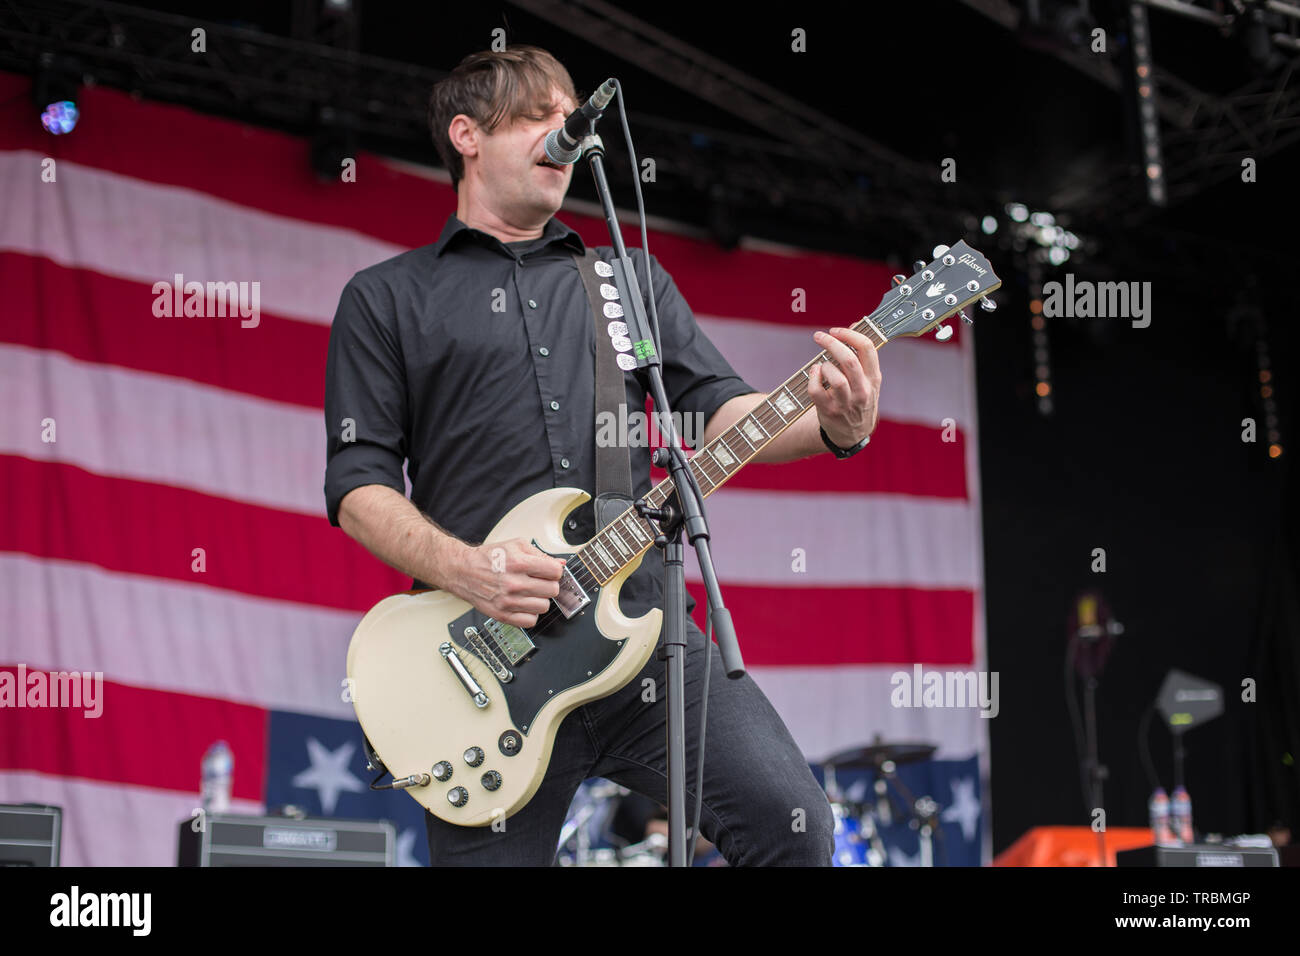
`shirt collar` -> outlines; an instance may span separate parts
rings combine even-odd
[[[468,226],[453,213],[449,218],[434,246],[435,257],[440,257],[454,242],[461,241],[471,236],[478,237],[491,243],[501,244],[496,238]],[[541,238],[562,242],[579,253],[585,253],[586,248],[579,234],[572,228],[553,217],[546,224]]]

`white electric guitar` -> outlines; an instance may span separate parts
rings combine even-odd
[[[579,547],[567,543],[562,532],[564,517],[591,497],[583,490],[556,487],[518,502],[495,526],[485,542],[522,538],[566,562],[558,595],[532,628],[523,629],[488,618],[466,602],[441,589],[401,593],[382,600],[366,614],[353,635],[346,660],[352,701],[365,735],[395,783],[442,820],[465,826],[483,826],[519,810],[536,792],[546,773],[557,728],[564,716],[582,704],[609,695],[629,682],[645,665],[658,643],[662,614],[657,608],[633,620],[619,610],[619,590],[653,544],[658,529],[630,508]],[[977,299],[986,310],[994,306],[985,296],[1002,285],[986,258],[962,242],[935,251],[936,259],[908,279],[899,276],[876,310],[851,327],[880,347],[897,336],[921,336]],[[755,406],[753,410],[690,457],[690,466],[703,494],[711,494],[813,405],[806,389],[814,362],[832,361],[824,350]],[[660,509],[674,494],[667,479],[646,494],[647,503]],[[945,341],[953,330],[942,326],[935,335]]]

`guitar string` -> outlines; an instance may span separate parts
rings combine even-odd
[[[757,412],[751,411],[745,417],[752,418],[766,435],[772,436],[772,427],[779,425],[778,432],[790,424],[771,404],[771,395],[784,389],[801,407],[797,419],[809,410],[804,400],[808,397],[807,385],[809,380],[808,371],[813,365],[830,361],[827,350],[823,350],[756,405]],[[575,582],[585,590],[593,590],[603,584],[584,559],[583,554],[602,536],[616,533],[626,548],[632,545],[623,538],[623,533],[613,526],[634,519],[642,533],[655,530],[640,515],[629,520],[630,510],[601,529],[584,545],[566,560],[566,567]],[[728,468],[713,460],[711,464],[722,472],[716,481],[708,472],[710,457],[704,454],[713,443],[708,444],[688,461],[692,464],[700,458],[698,481],[701,476],[710,485],[709,492],[715,490],[755,456],[773,439],[769,438],[757,447],[745,437],[750,446],[750,453],[738,459],[735,468]],[[553,602],[529,631],[540,634],[562,620],[567,620]],[[887,305],[883,303],[872,315],[893,308],[906,297],[900,293],[895,300]],[[648,501],[667,486],[669,480],[665,479],[650,490],[645,497]],[[743,433],[740,420],[717,438],[722,438],[730,432]],[[629,561],[616,566],[606,581],[615,576]],[[877,344],[872,333],[871,337],[876,348],[882,347],[890,340],[884,339]],[[863,319],[853,325],[863,325],[865,335],[868,328]],[[592,550],[592,556],[600,563],[606,563]],[[642,552],[646,546],[636,548],[636,554]],[[662,502],[652,506],[661,508]]]
[[[762,446],[755,448],[750,442],[750,454],[737,462],[737,468],[730,468],[722,465],[705,453],[708,447],[701,449],[701,453],[691,457],[690,462],[699,462],[697,480],[702,477],[709,486],[708,492],[713,491],[758,453]],[[798,381],[798,374],[806,373],[806,369],[816,362],[829,360],[829,356],[823,351],[820,355],[813,358],[806,366],[776,389],[772,394],[784,390],[800,405],[799,418],[809,409],[805,401],[807,395],[807,377]],[[587,586],[593,583],[588,579],[596,576],[586,568],[586,562],[581,560],[581,555],[586,552],[601,534],[617,535],[624,545],[630,549],[632,544],[623,537],[624,533],[613,526],[628,520],[629,511],[607,526],[575,555],[580,561],[578,572],[573,576],[580,585]],[[754,419],[764,433],[770,435],[774,427],[778,432],[789,424],[789,420],[783,416],[774,408],[766,397],[758,406],[764,406],[755,412],[750,412],[748,416]],[[638,516],[635,520],[639,521],[643,534],[646,530],[645,521]],[[606,563],[592,549],[589,553],[602,564]],[[721,474],[715,479],[710,473],[710,468],[716,468]],[[727,431],[737,431],[742,427],[738,422]],[[663,487],[662,483],[650,491],[651,495]],[[615,566],[614,575],[626,562]],[[795,380],[793,385],[790,384],[791,378]],[[643,547],[637,547],[638,553]]]

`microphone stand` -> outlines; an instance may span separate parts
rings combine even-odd
[[[685,789],[686,769],[685,716],[686,598],[682,530],[695,548],[706,589],[710,615],[728,678],[737,679],[746,673],[729,612],[724,606],[709,548],[709,532],[703,511],[703,497],[680,447],[665,390],[658,347],[647,319],[633,265],[624,244],[604,168],[604,146],[593,128],[581,141],[582,154],[587,156],[615,253],[612,267],[637,365],[645,369],[667,447],[655,450],[653,463],[669,471],[675,492],[662,508],[653,508],[642,498],[635,502],[637,513],[660,528],[654,544],[663,550],[664,580],[664,628],[660,659],[666,661],[667,756],[668,774],[667,801],[669,832],[669,866],[685,866],[687,857]],[[652,279],[647,253],[647,275]]]

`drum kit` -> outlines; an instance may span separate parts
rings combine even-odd
[[[614,818],[620,803],[631,795],[629,790],[602,778],[583,781],[571,804],[561,832],[556,861],[563,866],[667,866],[667,836],[661,833],[651,832],[638,842],[630,842],[614,830]]]
[[[891,858],[885,847],[884,832],[901,822],[917,833],[920,849],[919,866],[934,866],[934,839],[942,836],[938,815],[941,806],[929,795],[914,795],[897,774],[898,766],[929,760],[937,749],[936,745],[920,743],[883,743],[878,736],[873,743],[840,752],[823,761],[824,785],[835,819],[835,844],[831,865],[880,867],[891,865]],[[870,798],[851,799],[840,784],[840,777],[849,771],[864,772],[869,783]]]
[[[873,743],[840,752],[823,762],[824,786],[835,820],[833,866],[895,866],[898,859],[887,852],[884,834],[902,824],[916,832],[920,847],[919,866],[935,866],[935,838],[942,838],[938,816],[941,806],[928,795],[914,795],[896,773],[899,766],[929,760],[937,749],[935,745],[920,743],[883,743],[878,736]],[[582,783],[569,809],[559,842],[557,862],[565,866],[666,866],[667,838],[660,832],[649,832],[635,842],[615,832],[614,819],[621,802],[629,797],[629,790],[602,778]],[[696,865],[725,865],[715,849],[697,855]],[[850,775],[860,778],[858,783],[844,791],[840,778]],[[868,786],[860,785],[864,773]]]

